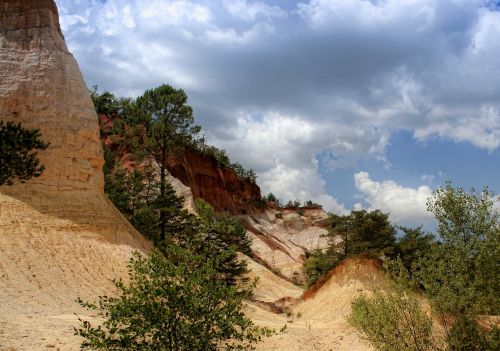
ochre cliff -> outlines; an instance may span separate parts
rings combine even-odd
[[[192,149],[188,149],[180,155],[173,155],[168,158],[167,169],[174,178],[181,181],[183,185],[190,188],[193,199],[202,198],[208,202],[219,212],[226,211],[236,214],[245,214],[254,212],[257,203],[262,199],[260,189],[258,185],[247,180],[240,179],[232,169],[225,167],[219,167],[213,157]],[[103,143],[113,151],[122,167],[130,169],[134,166],[134,157],[125,146],[112,136],[113,124],[116,116],[111,117],[100,113],[99,122],[103,131],[101,138]]]
[[[46,151],[40,153],[40,157],[46,168],[43,176],[30,182],[29,191],[54,192],[65,192],[74,190],[100,192],[103,187],[103,176],[101,171],[103,160],[94,108],[75,59],[68,50],[59,26],[57,9],[53,1],[35,1],[1,0],[0,5],[0,60],[1,64],[0,77],[0,119],[20,122],[25,126],[40,129],[44,140],[49,141],[51,145]],[[19,186],[8,189],[19,195],[28,187]]]
[[[43,140],[51,144],[46,150],[39,152],[39,157],[45,168],[43,175],[24,184],[0,187],[0,191],[29,205],[44,213],[71,220],[94,230],[102,231],[112,241],[119,232],[134,232],[110,204],[103,192],[104,183],[102,170],[103,156],[95,110],[77,63],[67,48],[59,23],[57,8],[53,0],[1,0],[0,5],[0,120],[19,122],[25,127],[40,129]],[[123,236],[124,240],[132,240],[130,236]]]
[[[50,143],[49,149],[38,154],[46,167],[42,176],[21,184],[0,187],[0,350],[44,350],[48,348],[64,350],[77,350],[81,341],[73,335],[72,329],[77,323],[73,313],[86,314],[75,301],[78,296],[93,300],[99,295],[112,293],[111,279],[125,277],[127,270],[126,263],[133,250],[146,252],[150,246],[144,238],[134,230],[108,200],[103,191],[103,158],[96,113],[76,61],[68,50],[60,29],[56,4],[51,0],[0,0],[0,120],[20,122],[23,126],[40,129],[43,139]]]
[[[188,150],[180,156],[169,158],[168,165],[168,169],[171,174],[185,185],[191,188],[194,198],[202,198],[214,206],[217,211],[227,211],[237,214],[251,213],[255,206],[255,202],[261,200],[260,187],[256,184],[246,180],[240,180],[234,171],[228,168],[219,168],[215,160],[211,157],[192,150]]]

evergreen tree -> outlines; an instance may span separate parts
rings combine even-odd
[[[0,121],[0,185],[6,184],[11,185],[18,181],[23,183],[30,179],[41,175],[45,168],[38,159],[36,150],[44,150],[50,145],[42,141],[39,129],[28,129],[21,127],[21,123],[6,122]]]
[[[365,210],[353,211],[348,215],[342,215],[330,214],[329,223],[328,225],[329,229],[327,236],[329,244],[325,252],[315,251],[305,262],[305,271],[308,276],[308,283],[313,284],[321,275],[326,273],[335,267],[341,261],[351,256],[365,255],[371,257],[378,257],[382,255],[392,257],[396,254],[395,245],[395,229],[389,220],[388,215],[378,210],[368,212]]]
[[[143,151],[156,162],[160,177],[159,203],[160,207],[160,241],[165,241],[166,237],[167,216],[166,195],[168,190],[166,177],[168,157],[174,154],[178,154],[188,146],[195,143],[201,128],[194,124],[192,108],[187,103],[187,96],[183,90],[174,88],[168,85],[162,85],[154,89],[147,90],[143,95],[138,97],[129,108],[128,113],[133,113],[136,122],[141,122],[145,128],[147,135],[145,142],[138,146],[143,146]]]
[[[208,247],[216,254],[222,251],[226,251],[229,253],[224,261],[221,262],[219,269],[224,275],[227,282],[234,284],[248,272],[246,263],[238,259],[237,251],[241,252],[249,256],[251,255],[251,242],[248,236],[245,228],[237,219],[226,213],[216,215],[212,206],[201,199],[197,199],[196,204],[201,223],[201,229],[206,238],[203,242],[205,249]]]
[[[397,227],[404,233],[397,241],[396,250],[404,265],[408,271],[411,271],[413,264],[417,262],[418,259],[426,255],[431,249],[432,245],[436,244],[433,234],[425,233],[422,229],[422,225],[416,228],[412,228],[404,226]]]

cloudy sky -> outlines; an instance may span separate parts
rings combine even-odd
[[[194,109],[197,120],[208,132],[210,143],[226,149],[231,158],[256,171],[263,193],[273,192],[282,199],[315,200],[336,213],[358,208],[379,208],[390,213],[394,223],[415,225],[431,221],[424,204],[434,189],[450,179],[457,186],[480,189],[487,185],[498,194],[500,184],[500,1],[475,0],[170,0],[57,0],[62,26],[69,48],[78,60],[88,87],[96,85],[117,95],[135,97],[147,89],[166,83],[185,90]]]

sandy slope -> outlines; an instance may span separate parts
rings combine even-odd
[[[74,300],[79,296],[85,299],[94,299],[99,295],[112,293],[111,278],[126,276],[126,262],[133,250],[147,250],[147,243],[133,232],[118,235],[101,233],[71,221],[43,214],[26,204],[6,195],[0,196],[0,350],[43,350],[48,349],[77,350],[80,340],[71,331],[77,324],[75,313],[88,317],[88,312],[81,309]],[[271,337],[258,346],[257,350],[370,350],[367,346],[346,323],[344,318],[348,313],[351,298],[362,291],[368,291],[381,286],[383,275],[377,266],[361,261],[351,261],[337,269],[326,283],[310,298],[297,304],[288,315],[273,313],[257,302],[272,303],[283,297],[299,298],[303,290],[275,275],[265,267],[247,258],[252,271],[249,277],[258,277],[259,281],[254,295],[256,302],[249,302],[247,306],[248,314],[257,324],[279,329],[286,324],[288,332]]]
[[[68,220],[57,218],[47,214],[43,214],[26,204],[9,196],[0,194],[0,350],[42,350],[48,348],[64,350],[78,350],[79,339],[72,335],[72,326],[76,325],[74,312],[85,313],[74,300],[79,296],[86,299],[93,299],[97,296],[111,292],[111,279],[126,276],[126,263],[133,250],[147,251],[148,243],[132,230],[127,233],[121,223],[110,224],[108,233],[104,234]],[[120,235],[113,231],[113,227],[118,228]],[[115,210],[109,207],[109,211]]]
[[[350,312],[350,301],[361,293],[369,293],[376,289],[383,289],[385,285],[385,277],[377,261],[366,259],[350,259],[339,266],[329,274],[328,279],[323,285],[314,287],[304,294],[307,298],[298,302],[287,314],[276,315],[255,305],[248,305],[249,314],[257,324],[270,327],[277,330],[287,324],[287,331],[267,339],[256,348],[260,350],[371,350],[370,346],[360,338],[353,328],[347,324],[346,319]]]

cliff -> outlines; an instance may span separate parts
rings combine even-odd
[[[39,154],[39,158],[46,168],[42,176],[31,180],[27,183],[1,187],[1,192],[26,203],[41,212],[74,221],[105,234],[123,232],[130,233],[134,232],[110,204],[103,192],[104,181],[102,167],[104,162],[95,110],[77,63],[67,47],[59,25],[58,12],[54,1],[44,0],[33,0],[25,1],[5,0],[0,3],[0,120],[19,122],[25,127],[40,129],[44,141],[50,142],[50,146]],[[129,241],[136,240],[126,235]]]
[[[259,186],[251,181],[239,179],[234,170],[226,167],[219,167],[213,157],[192,149],[188,149],[180,155],[171,155],[168,160],[167,169],[173,177],[181,181],[184,186],[189,187],[194,199],[201,198],[208,202],[219,212],[226,211],[236,214],[252,213],[256,208],[256,203],[262,199]],[[102,142],[115,152],[118,162],[125,168],[133,167],[134,159],[130,152],[114,138],[112,134],[114,118],[100,113],[99,122],[104,132],[101,136]]]
[[[109,201],[103,191],[103,158],[96,113],[76,61],[68,50],[61,32],[56,5],[53,0],[1,0],[0,5],[0,120],[19,122],[24,126],[41,129],[42,138],[51,145],[39,155],[46,168],[42,176],[21,184],[0,187],[0,350],[43,350],[49,348],[68,350],[78,349],[80,340],[72,335],[71,329],[76,323],[73,313],[85,313],[74,300],[79,296],[87,300],[112,292],[111,278],[127,277],[126,263],[133,250],[148,251],[149,243],[133,229]]]
[[[262,200],[260,189],[258,185],[247,180],[240,180],[234,171],[229,168],[219,168],[216,162],[212,157],[205,155],[193,150],[188,150],[178,157],[170,157],[168,161],[168,169],[171,174],[185,185],[191,188],[194,198],[202,198],[211,204],[218,211],[228,211],[234,214],[243,214],[253,212],[256,201]]]

